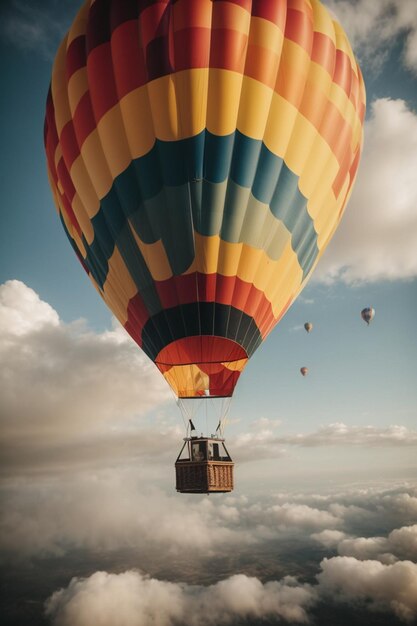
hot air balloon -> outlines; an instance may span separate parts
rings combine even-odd
[[[176,395],[189,422],[183,458],[177,460],[177,490],[182,491],[229,491],[233,485],[233,464],[221,437],[225,409],[212,437],[200,438],[194,425],[194,400],[229,399],[247,362],[302,291],[338,225],[352,189],[361,152],[366,95],[362,76],[344,31],[318,0],[146,0],[88,0],[81,8],[56,55],[47,102],[44,135],[50,184],[61,223],[81,264],[100,296],[139,346],[155,364]],[[178,473],[195,461],[202,478],[181,478]],[[210,483],[210,448],[222,478]],[[197,462],[197,450],[206,458]]]
[[[308,373],[308,368],[306,367],[301,367],[300,370],[300,372],[304,378]]]
[[[373,319],[375,315],[375,310],[371,307],[366,307],[361,311],[361,315],[362,319],[366,322],[368,326]]]
[[[304,325],[304,327],[308,334],[309,333],[310,333],[313,328],[313,324],[309,322],[306,322]]]

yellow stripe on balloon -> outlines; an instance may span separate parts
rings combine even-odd
[[[232,371],[237,371],[242,372],[248,361],[248,358],[244,358],[246,359],[241,359],[236,361],[232,361],[222,362],[221,364],[228,369]]]
[[[55,206],[55,208],[58,214],[60,213],[60,205],[58,197],[57,188],[51,174],[49,167],[47,169],[47,173],[48,179],[51,189]]]
[[[124,326],[128,319],[128,315],[127,311],[130,300],[137,294],[137,287],[132,278],[123,260],[117,247],[115,247],[113,253],[108,262],[108,271],[105,282],[103,286],[103,297],[110,308],[116,315],[116,316]]]
[[[242,74],[233,71],[211,68],[209,74],[208,90],[207,113],[206,128],[213,134],[220,136],[224,136],[235,132],[237,122],[243,78]]]
[[[84,94],[89,90],[87,68],[84,66],[73,73],[68,82],[68,87],[67,85],[69,104],[72,116],[74,116],[77,107]]]
[[[238,113],[237,128],[242,134],[253,139],[262,140],[268,119],[273,91],[271,88],[252,78],[245,76],[242,83],[241,100]]]
[[[71,235],[80,253],[84,259],[87,257],[87,251],[82,240],[75,227],[71,225]]]
[[[85,164],[83,186],[83,191],[89,186],[85,177],[89,176],[91,184],[98,198],[102,199],[109,191],[113,183],[113,179],[106,158],[103,153],[100,137],[97,128],[87,137],[81,148],[81,158]],[[95,209],[99,210],[99,206],[94,202],[88,205],[90,218],[97,212]],[[71,170],[71,174],[75,184],[76,180],[72,173],[75,165],[80,157],[75,160]],[[76,185],[77,191],[82,199],[83,197],[81,192]]]
[[[235,276],[243,281],[253,285],[262,292],[271,303],[275,315],[277,315],[288,298],[288,294],[301,283],[303,272],[298,262],[298,257],[292,248],[289,232],[285,242],[283,232],[282,248],[280,257],[275,261],[270,259],[264,250],[260,250],[243,243],[231,243],[221,240],[218,236],[206,237],[195,233],[196,258],[186,273],[200,272],[207,274],[217,273],[224,276]],[[282,292],[277,291],[277,283],[281,284]],[[280,279],[285,269],[285,278]]]
[[[102,198],[110,189],[114,179],[121,173],[126,170],[132,159],[124,125],[120,107],[117,105],[110,109],[97,125],[97,130],[99,137],[99,143],[102,154],[106,161],[111,178],[111,182],[106,176],[107,185],[111,184],[105,189],[105,193],[100,192],[99,197]]]
[[[87,171],[85,162],[82,154],[77,157],[71,167],[70,173],[76,192],[90,219],[94,217],[100,208],[100,203],[98,195],[90,177],[91,175],[91,171]],[[94,149],[89,153],[94,155]]]
[[[68,34],[67,47],[68,48],[72,41],[78,37],[85,34],[86,32],[88,15],[90,7],[86,1],[81,8],[76,16],[74,21],[72,24]]]
[[[207,113],[207,101],[209,68],[198,68],[176,72],[173,76],[177,93],[178,115],[178,124],[179,138],[186,138],[197,135],[205,128]]]
[[[349,189],[350,182],[349,175],[344,182],[338,198],[334,202],[333,210],[328,212],[326,215],[324,212],[320,215],[321,221],[321,228],[318,240],[318,245],[319,249],[324,249],[329,241],[339,222],[341,217],[339,214],[346,200],[346,195]]]
[[[269,20],[260,17],[252,16],[250,26],[248,45],[252,45],[259,46],[272,51],[279,56],[280,54],[284,38],[282,30],[275,24]]]
[[[146,86],[134,90],[121,99],[119,104],[124,124],[126,136],[130,147],[130,151],[133,158],[138,158],[149,152],[155,143],[155,135],[153,125],[148,122],[151,120],[151,112],[148,93]],[[102,124],[107,124],[106,115],[102,119]]]
[[[314,31],[324,34],[328,37],[335,43],[336,38],[333,23],[328,11],[324,6],[319,0],[311,0],[312,10],[313,8],[314,24]]]
[[[91,245],[94,239],[94,230],[87,212],[85,206],[82,202],[78,194],[76,193],[72,201],[71,205],[78,222],[81,228],[83,234],[86,240],[88,245]]]
[[[312,151],[313,146],[319,135],[317,130],[302,114],[298,113],[295,119],[290,142],[285,153],[284,160],[292,172],[299,177],[303,171]],[[308,197],[308,195],[303,188],[300,179],[299,187],[301,192]]]
[[[62,158],[63,160],[62,148],[60,143],[58,143],[55,151],[54,158],[54,162],[55,170],[57,169],[59,162],[61,159]]]
[[[281,96],[274,92],[271,102],[271,108],[265,133],[263,140],[267,148],[274,154],[283,158],[290,140],[293,126],[298,112],[296,108]]]
[[[209,73],[208,68],[187,70],[167,76],[163,76],[147,84],[149,99],[149,103],[155,135],[159,140],[170,141],[186,138],[200,133],[205,127]]]
[[[68,101],[66,70],[66,38],[64,38],[58,50],[53,66],[51,82],[51,90],[54,107],[54,112],[55,120],[58,136],[60,136],[63,128],[71,118],[71,113]]]
[[[197,395],[197,392],[203,392],[210,387],[209,376],[202,371],[198,366],[194,364],[180,366],[179,365],[171,367],[168,371],[162,372],[169,385],[170,385],[178,397],[191,397]]]
[[[317,131],[314,136],[314,142],[304,163],[300,174],[299,187],[304,196],[309,199],[308,207],[309,213],[314,220],[320,207],[315,205],[314,196],[316,193],[320,193],[320,189],[328,189],[332,184],[339,170],[340,165],[336,157],[328,144]],[[308,123],[304,125],[307,128]]]
[[[173,274],[171,266],[163,244],[161,240],[158,240],[154,243],[148,244],[142,241],[136,232],[133,226],[129,223],[130,228],[136,242],[144,258],[152,277],[156,281],[162,281],[171,278]]]
[[[274,317],[277,318],[286,304],[291,294],[295,292],[301,284],[303,276],[303,271],[298,262],[298,260],[290,244],[288,244],[279,260],[278,260],[270,273],[268,282],[265,286],[264,291],[265,295],[271,303]],[[259,268],[259,272],[266,271],[262,268]],[[255,277],[255,287],[257,282]]]

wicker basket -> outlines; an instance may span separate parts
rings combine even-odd
[[[222,461],[214,460],[197,462],[188,460],[179,460],[175,463],[176,473],[176,490],[182,493],[223,493],[233,491],[233,471],[234,463],[231,461]]]

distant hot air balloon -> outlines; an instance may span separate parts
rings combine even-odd
[[[310,333],[313,328],[313,324],[309,322],[306,322],[304,325],[304,327],[308,334],[309,333]]]
[[[158,368],[178,398],[189,421],[195,418],[187,399],[230,398],[244,366],[305,286],[341,219],[355,179],[361,152],[365,106],[365,91],[362,76],[344,31],[318,0],[225,0],[218,2],[210,0],[86,0],[56,55],[47,102],[44,134],[50,184],[64,230],[92,284],[120,322]],[[217,442],[209,438],[203,451],[209,459],[209,445]],[[188,437],[189,458],[193,460],[193,448]],[[224,416],[221,412],[217,431],[221,432]],[[194,483],[187,491],[200,490]]]
[[[302,367],[301,366],[300,371],[303,377],[304,377],[308,374],[308,370],[309,371],[307,367]]]
[[[375,315],[375,310],[371,307],[366,307],[361,311],[361,315],[362,319],[366,322],[368,326],[374,317]]]

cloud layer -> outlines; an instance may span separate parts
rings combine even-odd
[[[417,564],[405,560],[388,566],[373,560],[361,561],[351,557],[335,557],[321,561],[316,585],[300,584],[295,577],[286,576],[282,580],[263,583],[258,579],[241,574],[232,576],[213,585],[202,586],[173,583],[149,577],[138,571],[127,571],[118,575],[100,571],[85,579],[73,578],[67,588],[58,590],[46,601],[45,610],[55,626],[88,626],[92,623],[102,626],[113,626],[118,623],[127,626],[145,626],[151,622],[155,626],[174,626],[185,623],[191,626],[211,626],[234,623],[239,620],[282,618],[288,622],[307,623],[309,619],[308,609],[320,602],[342,603],[366,606],[372,610],[393,613],[406,622],[411,622],[417,614]]]
[[[172,626],[186,623],[190,626],[213,626],[232,623],[238,619],[282,618],[289,622],[304,623],[308,621],[305,608],[313,603],[314,595],[309,585],[300,585],[289,576],[281,581],[273,581],[262,584],[258,579],[242,575],[236,575],[207,587],[178,584],[150,578],[138,571],[128,571],[118,575],[98,572],[87,579],[73,579],[68,587],[54,593],[46,603],[46,612],[56,626],[89,626],[93,623],[99,626],[114,626],[119,623],[128,626],[144,626],[151,623],[155,626]]]

